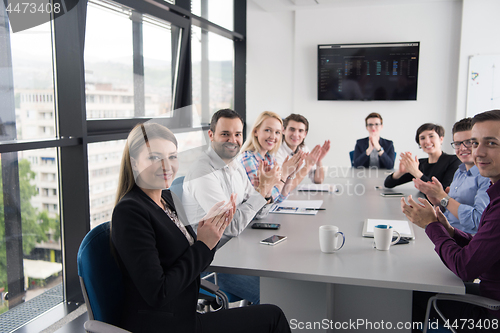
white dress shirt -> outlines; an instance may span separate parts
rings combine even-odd
[[[208,151],[204,152],[198,160],[188,172],[184,180],[183,187],[183,196],[182,201],[190,224],[195,225],[202,219],[214,204],[221,201],[228,202],[232,193],[237,193],[236,204],[236,211],[232,220],[224,232],[226,238],[237,236],[244,230],[254,217],[261,218],[267,216],[272,205],[267,203],[266,199],[258,192],[255,189],[249,180],[245,170],[241,163],[235,158],[227,165],[211,147]]]
[[[285,140],[284,139],[280,147],[274,156],[277,162],[280,166],[280,168],[288,155],[290,159],[293,156],[294,152],[287,144]],[[314,178],[316,169],[316,165],[314,165],[309,172],[308,175],[312,182],[314,183]],[[310,152],[309,148],[305,145],[304,145],[299,149],[306,153]],[[301,168],[304,167],[305,163],[304,161]]]

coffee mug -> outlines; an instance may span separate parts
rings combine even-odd
[[[332,253],[342,248],[345,242],[345,237],[343,233],[339,231],[338,227],[330,225],[324,225],[319,228],[319,239],[321,251],[325,253]],[[337,247],[339,235],[342,237],[342,244]]]
[[[385,251],[389,250],[390,246],[396,244],[400,240],[401,236],[399,232],[393,229],[393,227],[389,225],[376,225],[374,228],[374,237],[375,245],[377,250]],[[392,242],[393,232],[397,234],[397,239]]]

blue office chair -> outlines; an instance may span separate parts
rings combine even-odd
[[[425,319],[423,323],[428,323],[431,307],[434,307],[435,310],[444,322],[447,320],[437,306],[437,302],[442,300],[463,302],[486,308],[492,310],[500,310],[500,301],[494,300],[484,297],[476,295],[470,294],[459,295],[449,294],[437,294],[429,299],[427,306]],[[437,330],[428,330],[436,332],[438,331],[442,332],[444,331],[456,333],[455,329],[451,327],[447,331],[444,327]],[[427,333],[428,329],[428,325],[424,325],[423,329],[423,333]]]
[[[111,252],[110,241],[110,222],[105,222],[92,229],[85,237],[80,246],[77,257],[78,271],[83,295],[86,303],[89,319],[84,326],[87,332],[104,333],[126,333],[127,331],[117,327],[120,319],[121,309],[121,305],[123,301],[123,284],[121,271]],[[202,288],[207,289],[221,304],[220,308],[227,309],[228,305],[227,297],[221,292],[217,286],[205,280],[201,282]]]
[[[169,189],[174,193],[175,193],[180,200],[182,200],[183,192],[183,182],[185,177],[183,176],[181,177],[179,177],[173,180],[171,185]]]
[[[80,246],[77,257],[78,269],[78,273],[84,298],[86,303],[88,314],[90,321],[85,324],[85,329],[89,332],[109,332],[108,329],[117,329],[116,332],[129,332],[110,325],[118,325],[121,311],[121,305],[123,301],[123,288],[121,272],[115,260],[111,254],[110,247],[110,225],[108,221],[91,230],[85,237]]]
[[[349,152],[350,161],[351,163],[351,167],[354,167],[354,153],[355,151],[353,150]]]

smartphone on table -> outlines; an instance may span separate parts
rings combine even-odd
[[[380,193],[381,196],[386,197],[403,197],[404,195],[403,193],[399,192],[384,192]]]
[[[283,241],[288,237],[285,236],[274,235],[265,239],[260,242],[262,244],[271,245],[275,245]]]
[[[280,224],[272,223],[260,223],[256,222],[258,223],[253,223],[251,227],[253,229],[266,229],[277,230],[280,228]]]

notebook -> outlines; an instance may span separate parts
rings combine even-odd
[[[391,225],[394,230],[398,231],[401,235],[401,237],[412,238],[410,239],[415,239],[412,223],[406,220],[394,220],[372,219],[366,219],[364,223],[363,231],[362,236],[367,237],[373,237],[374,226],[382,224],[387,225]]]

